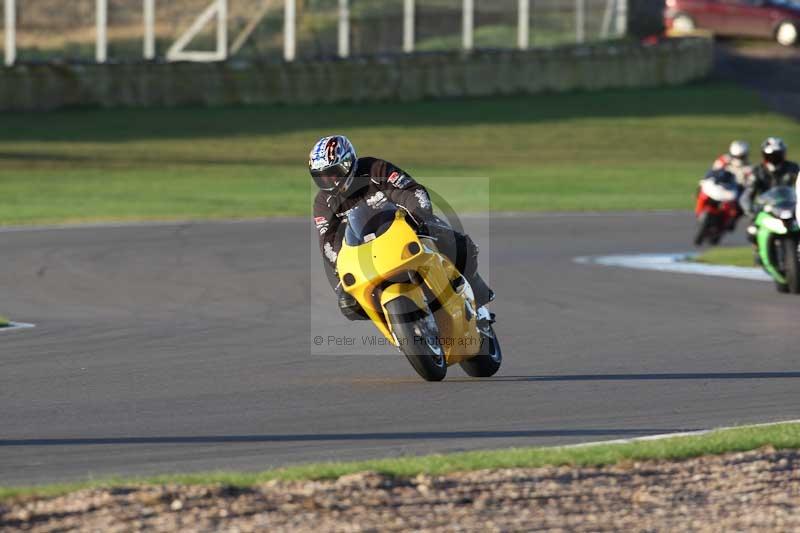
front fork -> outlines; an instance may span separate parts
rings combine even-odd
[[[786,284],[786,277],[776,267],[773,259],[774,255],[773,248],[775,240],[774,234],[761,226],[757,233],[756,240],[758,247],[758,252],[761,259],[762,265],[767,272],[780,284]]]

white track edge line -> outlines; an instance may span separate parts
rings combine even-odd
[[[700,436],[715,432],[739,429],[747,429],[763,427],[796,424],[800,423],[800,419],[794,419],[780,421],[763,423],[740,425],[742,426],[727,426],[708,429],[660,434],[629,438],[587,442],[567,445],[557,445],[552,448],[561,448],[565,449],[609,445],[627,444],[631,443],[664,440],[674,438]]]
[[[29,329],[37,327],[35,324],[27,323],[22,323],[10,321],[8,326],[0,327],[0,333],[2,333],[10,331],[14,331],[22,329]]]
[[[692,252],[682,252],[680,253],[641,254],[623,254],[599,256],[583,256],[574,258],[574,262],[581,264],[587,264],[611,267],[617,267],[641,270],[711,276],[752,281],[771,281],[771,279],[762,269],[754,267],[743,267],[720,265],[713,265],[687,262],[686,259],[696,255]]]

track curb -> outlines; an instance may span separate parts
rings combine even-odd
[[[28,323],[24,323],[9,321],[8,325],[0,327],[0,334],[12,331],[15,331],[23,329],[31,329],[37,326],[34,324]]]
[[[583,256],[574,258],[575,263],[611,267],[618,267],[641,270],[699,275],[728,278],[751,281],[773,281],[761,268],[703,264],[687,261],[698,255],[693,252],[680,252],[678,253],[646,254],[624,254],[600,256]]]
[[[674,438],[691,437],[706,435],[714,432],[743,429],[785,425],[794,424],[800,424],[800,419],[778,421],[734,426],[726,426],[714,428],[661,434],[651,435],[621,439],[614,439],[610,440],[586,442],[552,447],[566,449],[610,445],[619,445],[640,442],[666,440]]]

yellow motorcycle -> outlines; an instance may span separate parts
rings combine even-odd
[[[485,308],[477,309],[471,286],[448,258],[438,250],[434,238],[420,234],[413,218],[402,209],[387,201],[378,208],[361,204],[348,213],[344,238],[337,260],[337,271],[342,288],[356,299],[368,317],[389,342],[404,354],[418,374],[427,381],[441,381],[446,375],[448,366],[458,363],[471,377],[488,377],[497,373],[502,361],[502,352],[488,312]]]

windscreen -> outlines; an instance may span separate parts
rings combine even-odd
[[[365,204],[360,204],[351,210],[347,218],[347,226],[345,234],[345,242],[350,246],[357,246],[371,241],[379,237],[387,231],[391,226],[395,219],[395,214],[398,208],[393,204],[389,202],[385,202],[381,207],[375,208]]]
[[[765,206],[771,206],[772,208],[783,209],[794,209],[797,199],[795,189],[787,186],[780,186],[772,189],[763,194],[759,198],[759,203]]]

